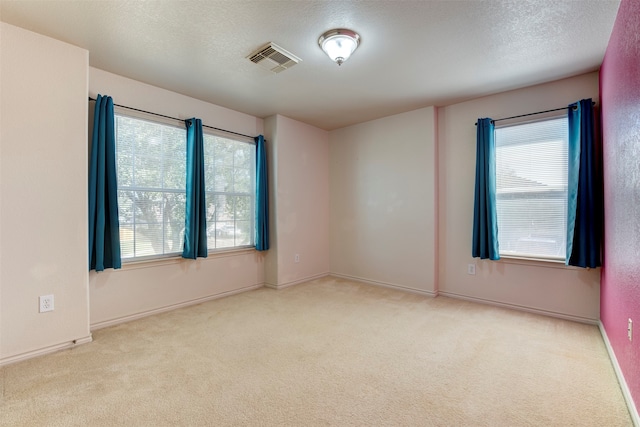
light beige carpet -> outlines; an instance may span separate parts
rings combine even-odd
[[[0,368],[0,424],[14,426],[213,426],[230,425],[275,426],[346,425],[373,426],[631,426],[631,421],[597,327],[440,297],[435,299],[331,278],[326,278],[278,291],[261,289],[97,331],[92,344]]]

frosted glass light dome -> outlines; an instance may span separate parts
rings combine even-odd
[[[318,43],[321,48],[331,59],[333,61],[340,65],[349,58],[359,45],[360,37],[356,32],[346,29],[334,29],[326,32],[319,38]]]

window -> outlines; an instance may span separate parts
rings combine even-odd
[[[567,187],[568,163],[568,121],[566,116],[538,121],[496,128],[495,132],[496,148],[496,201],[500,255],[565,261],[566,248]]]
[[[116,153],[121,250],[123,260],[181,254],[183,249],[185,220],[186,156],[186,129],[182,127],[116,113],[115,117]],[[234,140],[211,134],[204,134],[204,141],[208,250],[253,245],[255,161],[255,146],[251,143]]]
[[[185,129],[164,124],[116,114],[115,119],[116,147],[116,160],[121,249],[122,259],[177,253],[182,252],[185,220],[186,150]]]
[[[241,246],[252,246],[254,242],[254,232],[255,168],[255,146],[249,143],[230,139],[215,135],[204,133],[205,178],[207,213],[207,244],[209,249],[225,248]]]

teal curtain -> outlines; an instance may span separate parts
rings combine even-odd
[[[208,257],[206,226],[206,212],[203,139],[202,123],[200,119],[192,118],[185,121],[187,131],[186,198],[184,244],[182,258]]]
[[[593,268],[601,266],[601,242],[603,226],[603,188],[601,158],[601,148],[596,130],[596,122],[592,99],[584,99],[576,103],[569,105],[568,112],[569,137],[568,194],[566,260],[567,265]]]
[[[491,118],[478,119],[477,126],[476,157],[476,168],[472,249],[472,256],[484,259],[496,260],[500,259],[499,252],[496,200],[496,170],[494,124]]]
[[[265,142],[264,137],[261,135],[255,138],[256,146],[256,198],[255,221],[255,248],[259,251],[269,250],[268,190],[267,171],[267,163]]]
[[[117,188],[115,150],[114,108],[112,97],[98,95],[95,104],[93,129],[89,170],[89,262],[90,270],[102,271],[106,268],[121,268]]]

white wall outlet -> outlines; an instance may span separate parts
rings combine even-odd
[[[299,254],[295,254],[294,259],[295,263],[299,263],[300,261],[300,256]]]
[[[629,318],[628,321],[628,337],[629,341],[632,341],[633,333],[633,324],[632,319]]]
[[[471,275],[475,275],[476,273],[476,265],[474,264],[468,264],[468,274]]]
[[[52,311],[54,310],[54,296],[52,295],[46,295],[44,296],[40,296],[39,299],[39,311],[40,313]]]

